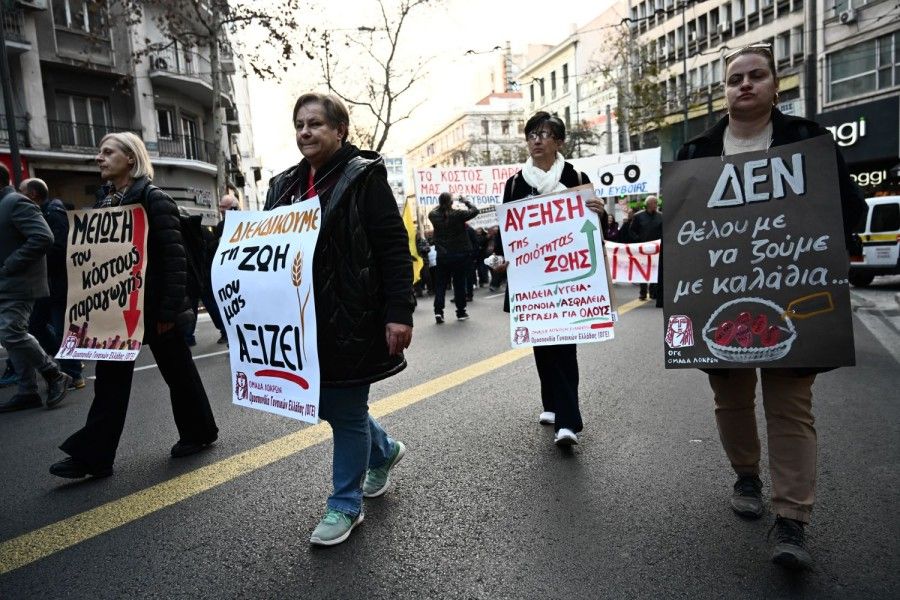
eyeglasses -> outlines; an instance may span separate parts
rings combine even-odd
[[[531,132],[526,135],[526,139],[529,141],[537,141],[538,139],[545,140],[553,138],[555,139],[555,137],[551,131],[543,130],[535,132]]]
[[[772,53],[772,45],[769,43],[757,43],[745,46],[725,54],[724,59],[726,62],[738,55],[749,50],[761,50],[771,55]]]

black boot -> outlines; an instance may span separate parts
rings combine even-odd
[[[796,520],[778,516],[773,526],[775,534],[775,543],[771,557],[773,563],[790,569],[799,570],[812,568],[813,560],[806,548],[804,537],[804,523]]]
[[[69,385],[72,381],[71,377],[61,371],[54,365],[51,369],[47,369],[41,372],[41,374],[47,383],[47,396],[45,404],[46,408],[53,408],[63,400],[67,393]]]

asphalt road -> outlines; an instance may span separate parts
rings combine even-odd
[[[622,316],[613,342],[580,346],[581,398],[586,427],[574,452],[565,455],[552,445],[552,430],[538,425],[538,381],[531,357],[511,360],[501,299],[481,290],[470,308],[471,321],[434,325],[429,306],[420,306],[407,371],[373,387],[372,402],[387,413],[379,421],[410,448],[386,496],[366,501],[366,519],[345,544],[321,551],[307,545],[330,489],[331,438],[316,444],[315,428],[230,404],[228,365],[209,322],[203,322],[195,354],[220,427],[220,441],[206,453],[175,461],[167,453],[177,438],[164,383],[152,366],[136,373],[128,420],[112,478],[71,483],[49,476],[47,466],[64,455],[55,447],[85,421],[92,387],[72,394],[59,408],[0,415],[0,505],[0,598],[511,598],[900,598],[900,518],[898,514],[898,363],[892,353],[900,339],[883,320],[854,320],[858,366],[821,374],[814,388],[819,446],[818,501],[807,539],[817,567],[811,573],[789,574],[768,562],[770,515],[755,523],[736,518],[726,505],[733,478],[718,441],[708,384],[698,370],[662,370],[661,312],[645,302]],[[876,286],[853,298],[858,317],[870,293],[890,312],[896,288],[880,289]],[[267,443],[290,435],[287,456],[276,461]],[[96,516],[100,507],[125,523],[105,531]],[[17,561],[25,538],[38,559]],[[618,286],[622,304],[638,294],[632,286]],[[436,393],[408,391],[437,381]],[[138,366],[150,366],[151,354],[144,352]]]

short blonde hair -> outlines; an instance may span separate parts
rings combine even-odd
[[[100,141],[101,146],[108,140],[117,144],[124,153],[134,159],[135,163],[131,171],[132,178],[136,179],[145,176],[152,180],[154,176],[154,171],[149,154],[142,140],[135,134],[131,132],[119,132],[106,134]]]

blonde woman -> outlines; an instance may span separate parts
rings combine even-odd
[[[173,411],[180,438],[170,451],[174,458],[196,453],[215,441],[218,431],[205,390],[182,332],[194,319],[186,295],[187,261],[182,239],[177,205],[167,194],[151,184],[153,169],[144,143],[134,133],[111,133],[102,138],[96,159],[104,185],[104,195],[94,208],[142,204],[148,217],[147,268],[145,280],[144,343],[149,344],[161,374],[169,387]],[[96,361],[95,395],[85,426],[67,439],[60,447],[69,457],[52,465],[49,472],[63,478],[102,477],[111,475],[113,463],[125,420],[133,377],[134,362]]]

